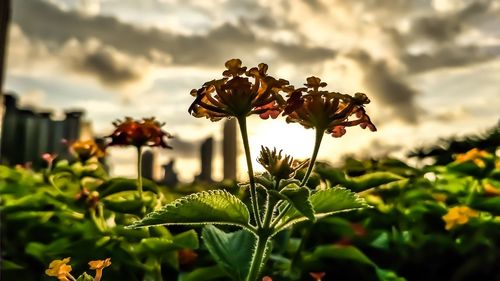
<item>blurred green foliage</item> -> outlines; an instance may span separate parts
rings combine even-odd
[[[471,153],[457,161],[414,168],[396,159],[366,160],[346,159],[339,168],[319,162],[308,185],[314,188],[340,185],[356,192],[367,200],[373,208],[341,214],[311,222],[307,221],[295,224],[293,229],[279,233],[270,248],[271,253],[263,272],[274,280],[313,280],[310,272],[325,272],[324,280],[500,280],[500,166],[498,157],[493,153]],[[250,253],[237,252],[246,244],[252,244],[253,237],[243,230],[224,234],[232,237],[233,244],[222,241],[217,228],[207,227],[203,229],[204,243],[198,242],[202,229],[190,230],[177,226],[130,229],[124,227],[143,217],[144,212],[155,210],[177,198],[178,194],[145,179],[143,203],[137,198],[135,179],[110,178],[99,163],[90,161],[85,163],[60,161],[49,171],[35,172],[25,169],[0,166],[1,222],[1,275],[4,280],[54,280],[42,274],[50,261],[70,256],[74,272],[85,272],[89,260],[111,258],[113,264],[105,270],[103,280],[154,280],[160,270],[165,280],[236,280],[245,274],[237,271]],[[477,212],[477,216],[461,217],[447,230],[444,217],[455,206],[465,206]],[[218,185],[248,203],[248,194],[232,182]],[[201,190],[199,184],[180,191],[187,193]],[[225,226],[224,231],[235,231],[233,226]]]

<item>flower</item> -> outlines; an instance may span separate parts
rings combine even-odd
[[[73,268],[69,265],[66,264],[70,262],[70,257],[68,257],[61,260],[53,260],[50,264],[48,269],[46,269],[45,274],[49,276],[57,277],[60,281],[69,281],[68,277],[73,278],[70,273],[72,269]]]
[[[466,224],[469,220],[471,218],[476,217],[478,216],[478,212],[466,206],[457,206],[449,209],[447,214],[442,217],[446,224],[445,227],[446,230],[449,230],[453,228],[458,224],[461,225]]]
[[[247,67],[242,66],[241,60],[237,59],[230,59],[225,64],[227,69],[223,73],[224,78],[207,82],[199,89],[193,89],[190,94],[196,97],[187,111],[196,118],[206,117],[212,121],[217,121],[223,118],[238,117],[244,117],[253,114],[258,114],[262,119],[275,118],[283,111],[284,99],[278,94],[282,90],[284,86],[288,85],[288,81],[281,79],[276,79],[271,76],[267,75],[268,66],[262,62],[256,67],[250,68],[247,72]]]
[[[88,263],[90,267],[91,270],[96,270],[96,274],[94,278],[94,281],[100,281],[102,274],[103,269],[111,265],[111,263],[110,258],[106,258],[105,260],[99,260],[91,261]]]
[[[485,183],[483,186],[484,193],[489,196],[500,196],[500,188],[497,187],[490,183]]]
[[[82,162],[84,162],[93,157],[102,158],[105,154],[103,150],[96,144],[94,140],[77,140],[71,144],[70,148],[78,157]]]
[[[485,168],[486,166],[485,160],[483,159],[491,155],[487,151],[476,149],[478,148],[473,148],[465,153],[457,155],[455,161],[458,163],[462,163],[466,162],[471,161],[478,167],[481,168]]]
[[[194,251],[190,249],[180,249],[176,252],[178,252],[178,256],[179,262],[181,265],[188,265],[192,264],[197,260],[198,256],[198,254]]]
[[[321,82],[320,78],[312,76],[307,78],[307,82],[303,88],[294,89],[290,87],[286,88],[289,93],[284,110],[283,115],[287,117],[285,121],[298,123],[307,128],[315,128],[326,132],[334,137],[342,137],[346,132],[346,127],[354,126],[358,125],[362,128],[368,128],[372,131],[376,131],[376,128],[365,111],[364,105],[369,103],[370,101],[366,95],[362,93],[357,93],[353,96],[320,90],[328,84]]]
[[[289,155],[282,155],[282,151],[277,152],[275,147],[272,151],[268,147],[261,146],[260,156],[256,159],[270,174],[276,178],[276,180],[288,179],[294,176],[295,172],[306,165],[308,162],[307,160],[302,162],[296,161]]]
[[[159,146],[163,148],[172,148],[165,142],[165,138],[171,138],[172,136],[168,133],[162,130],[161,128],[164,124],[159,123],[154,117],[150,118],[144,118],[141,120],[135,120],[127,116],[124,121],[118,120],[112,124],[116,127],[114,132],[109,137],[112,139],[108,146],[125,146],[129,145],[138,147],[147,146],[156,147],[154,146]]]
[[[326,274],[325,272],[309,272],[310,276],[314,278],[315,281],[321,281],[322,279]]]

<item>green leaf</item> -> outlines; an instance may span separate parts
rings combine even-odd
[[[317,265],[320,260],[329,258],[336,259],[350,260],[358,263],[367,265],[372,266],[375,270],[379,281],[404,281],[405,279],[398,276],[395,272],[388,270],[383,269],[377,266],[373,261],[357,248],[353,246],[325,245],[316,247],[316,248],[312,254],[309,254],[304,257],[304,261],[307,263],[306,268],[310,265]]]
[[[255,241],[255,237],[249,232],[245,230],[241,230],[231,233],[226,233],[213,226],[205,226],[202,232],[202,238],[207,248],[220,267],[234,280],[244,280],[248,273],[252,256],[252,251]]]
[[[89,275],[85,272],[77,278],[76,281],[93,281],[94,279],[93,277]]]
[[[328,166],[321,166],[321,165],[317,167],[316,172],[324,178],[328,180],[333,185],[339,184],[348,188],[356,192],[358,192],[392,182],[397,181],[404,179],[404,178],[397,174],[391,172],[383,171],[385,172],[379,171],[375,172],[356,177],[350,177],[346,175],[342,170],[338,169]]]
[[[372,260],[371,260],[363,253],[357,248],[353,246],[326,245],[322,245],[315,248],[314,252],[310,255],[304,258],[305,261],[314,261],[319,260],[324,258],[345,259],[354,261],[363,264],[371,265],[372,266],[376,266]]]
[[[186,248],[192,249],[196,249],[199,245],[197,233],[193,230],[190,230],[179,234],[173,237],[172,239],[164,237],[150,237],[142,239],[139,245],[138,253],[146,254],[153,254],[159,256],[165,254],[169,251]]]
[[[124,191],[133,191],[137,190],[137,179],[118,178],[114,178],[107,181],[100,185],[97,189],[101,198],[116,193]],[[150,191],[158,194],[158,188],[155,183],[147,179],[143,179],[143,191]]]
[[[0,263],[2,270],[20,270],[24,269],[24,267],[13,262],[2,258],[2,259],[0,262]]]
[[[332,188],[320,190],[311,195],[309,198],[314,210],[316,218],[320,218],[337,213],[355,210],[369,207],[366,202],[355,193],[343,187],[335,187]],[[276,228],[280,231],[296,223],[306,220],[306,218],[295,209],[290,209],[284,216]]]
[[[238,198],[224,190],[211,190],[189,195],[178,199],[171,203],[166,205],[159,210],[148,214],[142,219],[133,223],[130,227],[134,228],[139,227],[143,227],[157,225],[193,225],[216,224],[236,225],[242,227],[247,227],[249,219],[249,212],[245,204]]]
[[[471,198],[470,206],[476,210],[485,211],[489,212],[496,216],[500,215],[500,197],[483,197],[475,196]]]
[[[314,221],[316,220],[314,211],[311,202],[309,201],[310,191],[307,187],[300,187],[292,183],[291,187],[288,187],[282,190],[280,193],[285,196],[288,202],[299,212],[310,220]]]
[[[220,267],[216,266],[210,266],[212,267],[208,267],[198,268],[188,273],[181,273],[179,277],[178,281],[199,281],[220,280],[220,278],[227,276],[226,275],[226,274]]]

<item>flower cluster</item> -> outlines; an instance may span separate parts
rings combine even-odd
[[[282,110],[284,101],[279,93],[289,82],[282,79],[277,79],[267,74],[268,65],[262,63],[255,67],[248,69],[243,66],[241,60],[237,59],[230,59],[225,65],[227,69],[223,73],[224,78],[207,82],[199,89],[192,89],[191,94],[196,97],[195,100],[188,109],[189,113],[198,118],[205,117],[213,121],[217,121],[225,117],[244,117],[253,114],[258,114],[262,119],[272,118],[276,118]]]
[[[457,225],[462,225],[467,223],[470,219],[474,217],[478,217],[478,212],[466,206],[455,206],[457,207],[450,208],[447,214],[443,216],[443,220],[444,220],[446,224],[445,227],[446,230],[449,230],[453,228]]]
[[[70,149],[82,162],[84,162],[93,157],[100,158],[104,157],[105,154],[103,150],[96,144],[94,140],[77,140],[71,144]]]
[[[118,120],[113,123],[115,129],[113,133],[108,137],[112,139],[108,146],[128,146],[128,145],[137,147],[148,146],[152,147],[159,146],[163,148],[171,148],[165,141],[166,138],[171,138],[172,136],[160,128],[164,125],[152,118],[144,118],[141,120],[135,120],[127,116],[124,121]]]
[[[474,163],[477,167],[481,168],[485,168],[486,167],[486,163],[484,159],[490,156],[490,155],[487,151],[476,149],[478,148],[473,148],[465,153],[457,155],[455,161],[458,163],[462,163],[470,161]]]
[[[69,263],[70,259],[69,257],[68,257],[61,260],[54,260],[49,264],[49,268],[45,271],[46,275],[54,277],[56,277],[61,281],[69,281],[68,277],[74,280],[70,273],[72,269],[72,267],[66,263]]]
[[[282,151],[277,152],[275,148],[271,151],[269,148],[261,146],[260,156],[256,159],[269,173],[271,175],[276,178],[276,180],[288,179],[294,176],[295,172],[306,165],[308,161],[301,162],[294,160],[291,156],[287,155],[282,155]]]
[[[307,82],[304,87],[296,89],[291,89],[283,115],[287,116],[286,121],[300,124],[306,128],[313,128],[325,131],[335,137],[342,137],[346,132],[345,127],[355,126],[358,125],[362,128],[368,128],[372,131],[376,131],[376,128],[365,111],[364,105],[369,103],[370,101],[366,95],[361,93],[356,93],[354,97],[349,95],[319,90],[328,84],[313,76],[307,78]]]
[[[46,275],[53,277],[57,277],[59,281],[64,281],[77,280],[71,275],[72,267],[68,263],[70,262],[70,258],[68,257],[61,260],[54,260],[50,263],[49,268],[45,270]],[[104,268],[110,266],[111,264],[110,258],[106,258],[105,260],[97,260],[88,262],[91,270],[96,270],[95,277],[92,279],[95,281],[100,281],[102,276],[102,272]],[[82,277],[80,275],[79,281]]]

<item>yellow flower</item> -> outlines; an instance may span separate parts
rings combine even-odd
[[[487,195],[494,196],[499,196],[500,194],[500,188],[499,188],[495,186],[490,183],[485,183],[483,186],[484,193]]]
[[[78,140],[71,144],[71,150],[78,156],[80,160],[84,162],[89,159],[95,156],[95,157],[100,158],[104,157],[105,154],[103,150],[96,144],[94,140]]]
[[[70,261],[70,257],[68,257],[61,260],[54,260],[50,263],[49,268],[45,270],[46,275],[56,277],[61,281],[69,281],[68,277],[74,280],[73,276],[69,273],[72,269],[70,265],[66,264]]]
[[[96,270],[96,274],[94,278],[94,281],[100,281],[100,280],[102,276],[102,272],[104,268],[110,266],[111,264],[110,258],[106,258],[105,260],[99,260],[91,261],[88,263],[90,267],[91,270]]]
[[[482,159],[489,156],[490,154],[486,151],[480,150],[476,148],[474,148],[463,154],[458,154],[455,161],[458,163],[462,163],[464,162],[471,161],[477,166],[480,168],[484,168],[486,165],[485,161]]]
[[[446,224],[445,229],[449,230],[456,226],[457,224],[461,225],[466,224],[469,220],[469,219],[474,217],[478,217],[478,212],[466,206],[458,206],[449,209],[447,214],[442,217]]]

